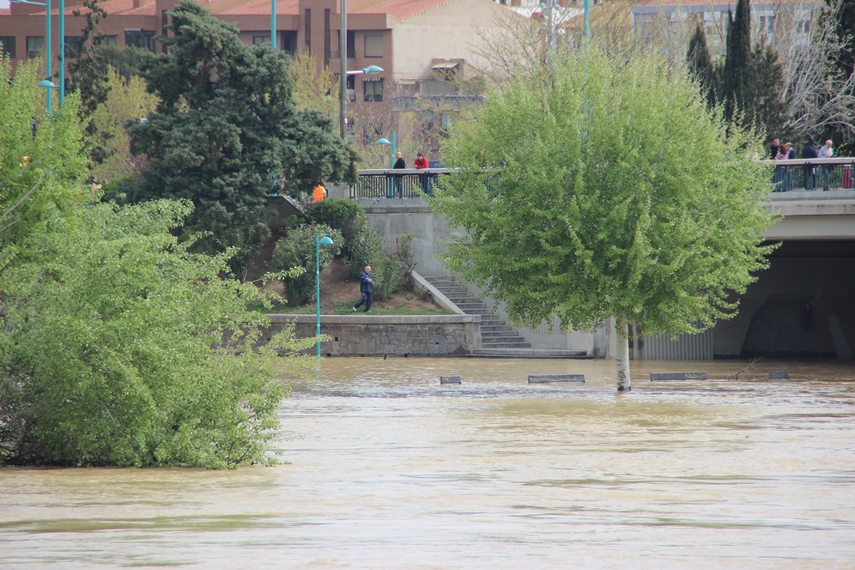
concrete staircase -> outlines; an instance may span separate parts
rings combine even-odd
[[[584,351],[552,350],[532,348],[530,343],[502,319],[492,315],[486,304],[472,297],[465,288],[452,277],[430,276],[423,277],[466,314],[481,315],[481,332],[482,348],[475,350],[471,356],[479,357],[538,358],[586,358],[588,354]]]

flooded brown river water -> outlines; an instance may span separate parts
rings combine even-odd
[[[855,365],[848,363],[758,363],[755,380],[725,381],[649,382],[650,371],[706,371],[710,377],[728,377],[745,363],[634,363],[632,393],[615,393],[614,362],[456,359],[324,359],[319,381],[296,381],[292,397],[282,404],[281,465],[224,472],[177,469],[0,469],[0,568],[400,568],[855,569]],[[585,373],[585,385],[528,385],[527,374]],[[766,381],[768,369],[788,369],[792,380]],[[440,375],[461,375],[462,386],[439,386]]]

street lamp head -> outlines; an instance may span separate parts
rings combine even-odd
[[[334,244],[333,240],[329,237],[328,236],[324,236],[319,240],[319,244],[324,245],[332,245]]]
[[[39,81],[38,86],[43,88],[58,89],[58,86],[49,80],[47,79],[46,79]]]
[[[392,144],[388,139],[384,138],[381,138],[376,141],[376,144],[386,145],[390,145]]]

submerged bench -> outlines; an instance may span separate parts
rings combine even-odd
[[[670,381],[693,380],[707,380],[706,372],[670,372],[668,373],[650,373],[650,381]]]
[[[528,375],[528,383],[541,383],[566,382],[585,383],[584,375],[580,374],[570,374],[566,375]]]

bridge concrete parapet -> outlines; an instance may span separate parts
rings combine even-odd
[[[769,194],[766,210],[781,214],[782,219],[766,232],[765,236],[769,241],[792,240],[855,240],[855,189],[824,191],[795,191]]]

